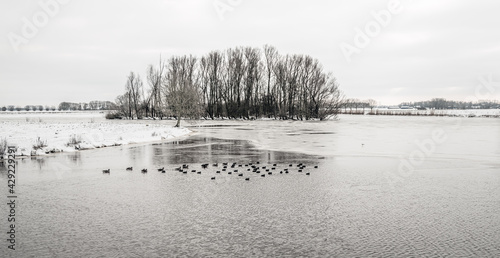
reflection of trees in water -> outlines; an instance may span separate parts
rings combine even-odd
[[[144,151],[145,146],[136,146],[138,147],[133,147],[129,149],[129,156],[130,160],[136,161],[134,160],[139,159],[142,157],[143,157]]]
[[[81,153],[79,152],[75,152],[73,153],[68,155],[67,158],[69,161],[70,162],[71,162],[76,165],[80,165],[81,163]]]
[[[231,162],[246,162],[259,161],[263,163],[269,162],[302,161],[317,159],[316,157],[299,153],[280,152],[274,151],[256,149],[250,142],[243,140],[232,140],[204,137],[193,137],[180,141],[176,141],[163,144],[153,145],[153,162],[156,164],[181,164],[204,163]]]
[[[0,174],[3,175],[5,174],[6,176],[8,172],[7,166],[7,162],[1,161],[0,162]]]
[[[40,170],[46,165],[46,161],[45,158],[35,157],[31,157],[31,160],[36,162],[36,164]],[[24,163],[24,160],[23,161]]]

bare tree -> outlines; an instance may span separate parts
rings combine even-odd
[[[332,117],[336,117],[338,114],[340,109],[343,104],[344,100],[344,95],[340,89],[338,84],[332,74],[328,74],[325,80],[327,84],[322,88],[318,94],[318,100],[320,104],[318,111],[319,112],[318,117],[321,121],[322,120]]]
[[[227,57],[226,74],[225,80],[223,84],[224,88],[222,92],[224,101],[226,105],[226,109],[229,117],[236,118],[241,117],[242,113],[242,107],[241,102],[243,96],[242,87],[242,83],[245,73],[246,65],[244,61],[244,51],[240,48],[233,49],[228,49],[226,52]]]
[[[127,116],[131,117],[131,112],[132,112],[130,103],[129,102],[129,94],[127,91],[125,94],[121,95],[118,96],[115,101],[118,107],[118,114],[120,115]]]
[[[202,116],[212,117],[247,118],[264,116],[285,119],[323,119],[337,114],[341,104],[345,102],[333,75],[325,73],[322,66],[317,59],[303,55],[280,55],[274,47],[265,45],[263,49],[238,47],[224,51],[213,51],[198,60],[192,56],[172,57],[165,62],[160,58],[159,66],[149,66],[147,72],[148,93],[145,97],[141,78],[132,71],[127,80],[125,94],[116,98],[122,113],[131,118],[140,118],[144,115],[154,117],[169,113],[178,119],[178,127],[182,117],[198,118]],[[362,104],[358,101],[351,101],[343,108],[366,107],[366,103]]]
[[[368,106],[370,109],[370,113],[373,113],[373,108],[377,105],[377,101],[373,99],[369,99],[365,102],[367,102]]]
[[[268,96],[275,95],[271,93],[272,87],[271,89],[272,81],[272,77],[274,73],[273,71],[278,58],[278,52],[275,47],[267,45],[264,46],[264,51],[267,76],[267,90],[266,95]],[[269,107],[274,106],[274,103],[273,103],[275,99],[267,97],[265,101],[266,106]],[[276,118],[276,111],[274,115]]]
[[[289,74],[287,69],[289,60],[288,56],[279,58],[277,62],[274,67],[274,72],[276,83],[277,88],[273,95],[277,100],[277,104],[275,110],[277,109],[278,115],[279,113],[280,118],[284,119],[288,118],[288,112],[287,114],[288,108],[288,78]],[[271,107],[265,106],[265,110]],[[267,98],[272,97],[267,95],[265,97]]]
[[[139,75],[137,75],[133,72],[131,72],[127,80],[126,87],[126,91],[128,96],[129,112],[129,117],[133,119],[133,114],[138,119],[142,119],[141,112],[141,98],[143,87],[143,83]],[[134,113],[131,113],[133,109]]]
[[[201,115],[202,112],[200,100],[200,95],[198,91],[196,69],[197,59],[191,56],[183,56],[181,57],[172,57],[168,63],[168,67],[164,81],[163,87],[166,100],[167,107],[177,119],[176,127],[180,127],[182,117],[197,118]]]
[[[161,86],[165,71],[165,63],[160,56],[159,66],[155,68],[152,64],[148,67],[147,76],[147,80],[150,87],[150,92],[149,96],[146,101],[146,109],[151,110],[151,117],[160,116],[160,120],[164,114],[161,110],[162,105],[162,101]]]
[[[252,107],[256,101],[254,98],[254,91],[258,91],[260,78],[261,77],[259,68],[260,58],[260,50],[256,48],[252,48],[248,47],[250,48],[245,48],[245,53],[244,51],[246,63],[245,67],[244,84],[244,99],[243,114],[246,118],[250,118],[250,114]]]
[[[224,56],[221,52],[217,51],[213,51],[206,56],[201,59],[200,64],[200,84],[202,95],[202,101],[206,109],[207,114],[213,119],[216,117],[224,116],[222,109],[223,105],[222,98],[222,85],[224,81]]]

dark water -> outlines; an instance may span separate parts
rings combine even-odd
[[[295,149],[291,152],[257,149],[250,141],[210,137],[214,131],[237,131],[238,137],[246,127],[199,128],[199,133],[191,138],[166,143],[117,147],[18,161],[18,193],[16,251],[7,250],[5,240],[0,248],[0,257],[280,257],[498,257],[500,252],[500,186],[498,160],[473,158],[474,164],[467,167],[445,155],[431,156],[421,168],[406,176],[393,180],[391,174],[401,161],[401,157],[390,155],[305,155]],[[224,162],[243,164],[258,162],[269,167],[276,163],[277,170],[263,178],[258,174],[246,171],[247,167],[237,167],[238,174],[216,173]],[[321,143],[321,137],[328,139],[343,132],[305,124],[299,134],[309,134]],[[173,169],[182,164],[189,164],[191,169],[203,172],[182,174]],[[1,167],[2,198],[6,201],[6,169]],[[299,162],[307,166],[301,174],[296,166]],[[2,221],[8,216],[4,206],[0,211]],[[111,169],[110,175],[101,174],[101,169]],[[201,163],[211,163],[207,170],[201,168]],[[290,169],[290,174],[278,174],[286,168]],[[165,167],[166,173],[155,171],[160,167]],[[141,168],[148,168],[147,175],[140,172]],[[134,166],[134,171],[125,171],[128,166]],[[8,230],[3,222],[2,232]]]

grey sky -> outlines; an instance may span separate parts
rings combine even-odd
[[[327,71],[332,71],[348,97],[364,99],[372,98],[384,104],[397,104],[403,101],[423,100],[438,97],[461,100],[473,94],[481,76],[493,75],[493,81],[500,81],[500,2],[492,0],[473,1],[461,0],[420,1],[400,0],[401,10],[393,14],[386,27],[380,25],[380,31],[375,31],[366,47],[351,55],[349,63],[341,49],[341,44],[355,45],[356,27],[364,31],[367,24],[377,22],[372,13],[387,9],[389,0],[342,1],[266,0],[157,0],[135,1],[59,0],[66,3],[46,11],[38,4],[57,1],[2,0],[0,6],[0,105],[25,105],[29,104],[56,105],[62,101],[85,102],[92,100],[114,100],[116,96],[123,93],[126,78],[130,71],[139,72],[143,78],[148,64],[157,64],[160,54],[164,57],[187,54],[202,55],[212,50],[223,50],[230,47],[241,46],[261,47],[265,44],[275,45],[281,54],[307,54],[319,59]],[[29,20],[39,18],[38,24],[44,25],[41,12],[51,14],[46,25],[28,37],[23,36],[24,17]],[[11,42],[14,34],[25,39],[16,52]],[[216,10],[213,3],[218,3],[221,8],[231,6],[230,10]],[[499,99],[500,86],[491,96]]]

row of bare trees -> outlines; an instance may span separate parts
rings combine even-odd
[[[260,117],[284,119],[324,119],[337,114],[342,103],[343,96],[335,79],[331,73],[326,73],[319,61],[309,56],[301,55],[280,55],[274,47],[265,45],[263,49],[248,47],[231,48],[225,51],[214,51],[200,58],[189,56],[172,57],[166,60],[161,59],[157,66],[150,65],[147,70],[147,90],[140,76],[132,72],[128,77],[124,94],[118,97],[116,101],[120,108],[121,115],[131,118],[174,116],[180,121],[180,117],[237,118],[250,119]]]
[[[480,100],[476,102],[466,101],[461,101],[447,100],[443,98],[435,98],[426,101],[410,102],[404,102],[399,105],[402,106],[414,107],[424,109],[495,109],[500,108],[500,101],[496,100]]]
[[[373,110],[377,105],[377,101],[373,99],[362,100],[358,99],[350,98],[349,99],[345,99],[342,104],[342,108],[344,109],[343,113],[352,113],[353,109],[354,109],[357,113],[358,109],[362,109],[363,114],[365,110],[366,109],[370,109],[370,111],[374,111]],[[349,109],[349,111],[346,110]]]

